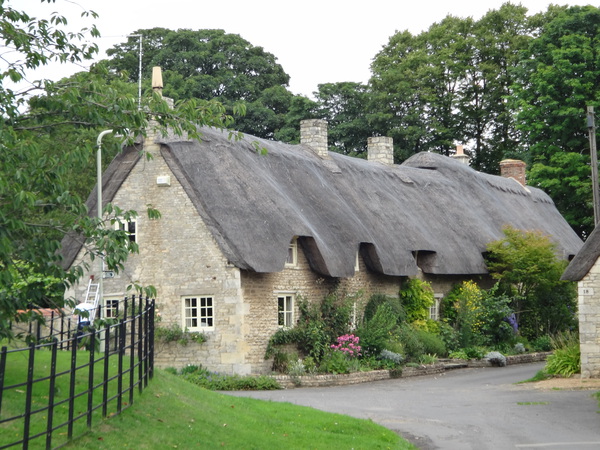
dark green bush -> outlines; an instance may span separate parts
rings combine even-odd
[[[418,359],[421,355],[425,354],[425,347],[422,341],[419,339],[417,331],[413,327],[408,324],[404,323],[399,327],[397,332],[399,341],[403,344],[407,357],[413,359]]]
[[[350,369],[350,362],[346,356],[342,352],[336,351],[329,351],[323,358],[319,367],[319,372],[325,373],[338,374],[345,374],[349,373]]]
[[[356,330],[354,334],[360,337],[360,343],[363,355],[378,355],[384,349],[391,332],[397,324],[397,319],[394,315],[391,306],[386,303],[380,305],[375,314],[369,321],[365,321],[361,327]]]
[[[368,321],[373,318],[377,310],[381,305],[386,304],[389,306],[392,313],[397,319],[397,323],[400,323],[406,320],[406,313],[402,305],[399,297],[393,297],[382,294],[373,294],[370,298],[365,307],[364,314],[364,321]]]
[[[448,352],[446,346],[444,342],[440,336],[434,334],[423,330],[415,330],[416,336],[421,342],[423,346],[424,351],[423,352],[427,354],[436,355],[439,357],[447,356]]]
[[[281,388],[277,382],[273,378],[266,376],[251,376],[229,375],[211,372],[200,366],[189,366],[181,370],[181,375],[183,379],[197,385],[210,390],[272,390]]]
[[[537,338],[531,343],[531,347],[533,351],[540,352],[546,352],[551,351],[552,348],[551,339],[550,337],[546,335],[547,336],[541,336]]]

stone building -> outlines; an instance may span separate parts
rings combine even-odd
[[[581,378],[600,378],[600,252],[600,232],[597,226],[587,240],[580,251],[571,262],[563,274],[562,279],[578,282],[578,305],[581,360]]]
[[[369,161],[327,151],[327,124],[319,119],[302,122],[300,145],[290,145],[247,136],[238,141],[229,139],[227,131],[204,128],[202,141],[151,137],[137,147],[124,148],[103,174],[103,200],[141,213],[127,228],[139,246],[139,254],[131,255],[122,273],[103,280],[103,302],[109,306],[123,297],[131,282],[155,286],[163,326],[175,324],[191,331],[203,331],[208,339],[204,344],[158,346],[157,365],[180,367],[192,363],[225,373],[266,373],[272,364],[263,358],[269,337],[282,326],[292,326],[298,318],[298,296],[316,302],[334,290],[350,293],[361,292],[364,299],[377,292],[397,296],[403,281],[416,276],[430,282],[439,299],[457,282],[471,278],[484,284],[488,278],[483,254],[488,243],[503,237],[502,228],[507,225],[526,230],[539,230],[555,239],[562,257],[569,258],[581,248],[581,242],[544,192],[507,178],[479,173],[457,160],[432,153],[419,153],[400,165],[393,165],[392,140],[380,137],[369,139]],[[82,260],[86,254],[76,240],[66,240],[63,247],[65,266]],[[153,221],[143,214],[149,204],[160,211],[162,218]],[[84,282],[69,294],[82,299],[86,286]],[[96,215],[96,192],[88,199],[90,214]],[[93,265],[90,274],[100,278],[99,268]],[[153,158],[139,157],[142,149]]]

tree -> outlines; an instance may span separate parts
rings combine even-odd
[[[328,121],[328,136],[329,146],[332,150],[346,155],[366,157],[367,140],[372,134],[368,120],[368,87],[360,83],[350,82],[341,82],[320,84],[316,93],[316,100],[319,105],[319,113],[321,117]]]
[[[509,102],[513,92],[514,77],[513,72],[520,60],[521,51],[526,48],[533,32],[534,25],[526,18],[527,9],[523,6],[505,3],[497,10],[491,10],[474,24],[473,61],[467,69],[466,78],[461,90],[461,98],[459,109],[464,125],[464,138],[472,153],[471,166],[477,170],[498,175],[500,160],[507,158],[522,158],[518,151],[520,138],[516,125],[515,118]]]
[[[568,262],[557,259],[555,246],[546,236],[534,231],[521,231],[507,226],[504,230],[504,238],[488,244],[486,260],[488,269],[493,278],[497,279],[504,290],[512,297],[511,308],[515,313],[520,332],[530,340],[540,336],[568,329],[574,324],[576,307],[576,292],[573,283],[559,280]]]
[[[162,28],[136,30],[127,41],[108,50],[110,68],[117,71],[126,71],[131,82],[138,81],[139,35],[143,38],[142,66],[144,78],[148,80],[152,66],[162,66],[166,95],[176,100],[197,99],[218,99],[231,112],[235,104],[241,101],[245,102],[247,115],[235,124],[237,130],[270,139],[284,124],[283,113],[287,111],[293,95],[287,89],[289,78],[275,56],[250,43],[238,35],[229,34],[222,30],[198,30],[182,29],[175,31]]]
[[[142,108],[138,108],[137,98],[107,84],[105,80],[107,73],[100,67],[86,75],[85,80],[76,77],[58,82],[38,80],[19,91],[9,83],[25,83],[26,70],[34,70],[53,61],[81,61],[91,59],[97,51],[97,45],[87,43],[87,37],[98,38],[98,32],[94,25],[78,34],[65,31],[68,22],[56,12],[48,19],[37,19],[26,12],[1,5],[0,32],[6,50],[4,56],[7,67],[0,75],[0,268],[0,338],[14,337],[8,323],[13,320],[20,320],[41,307],[64,307],[63,299],[56,296],[54,282],[50,286],[38,280],[60,280],[65,288],[81,278],[85,265],[77,265],[65,270],[61,265],[60,249],[62,236],[70,232],[81,237],[91,258],[102,256],[109,269],[119,271],[129,252],[136,250],[123,231],[115,230],[97,218],[89,217],[83,198],[70,190],[67,182],[73,169],[78,167],[95,152],[95,139],[84,133],[79,141],[67,143],[59,154],[48,151],[45,145],[54,131],[66,127],[81,130],[111,129],[125,136],[144,136],[151,117],[160,131],[170,129],[176,133],[186,132],[193,137],[199,137],[197,126],[202,124],[223,127],[232,122],[220,103],[212,101],[187,101],[172,111],[160,95],[150,93],[144,96]],[[119,215],[126,219],[136,215],[136,211],[123,211],[109,204],[104,211],[110,218]],[[90,12],[83,14],[92,19],[96,15]]]
[[[528,151],[531,165],[528,183],[547,189],[559,210],[567,219],[576,232],[585,237],[592,231],[593,221],[591,187],[588,182],[590,158],[585,116],[587,105],[600,105],[600,9],[590,6],[568,8],[550,8],[541,22],[539,36],[531,41],[526,53],[518,68],[518,84],[514,98],[517,103],[519,129],[523,133],[524,145]]]

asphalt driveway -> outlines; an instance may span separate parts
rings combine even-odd
[[[513,384],[532,377],[543,367],[543,362],[495,368],[476,368],[451,371],[441,375],[389,380],[345,386],[316,388],[305,388],[275,391],[231,392],[226,394],[275,401],[287,402],[371,420],[395,431],[422,449],[475,449],[479,450],[526,449],[580,450],[600,449],[600,415],[597,401],[589,390],[535,390],[531,384]]]

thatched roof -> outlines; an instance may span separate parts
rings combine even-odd
[[[581,249],[572,260],[561,277],[562,280],[579,281],[586,276],[600,255],[600,228],[596,227],[585,242]]]
[[[329,152],[329,159],[322,159],[306,146],[267,141],[248,136],[240,141],[229,140],[227,132],[204,128],[202,141],[166,140],[162,146],[162,155],[183,186],[229,261],[240,268],[258,272],[277,272],[284,268],[290,240],[297,236],[313,269],[321,274],[334,277],[353,276],[357,250],[371,269],[384,274],[398,276],[416,275],[417,262],[424,272],[435,274],[482,274],[487,272],[482,254],[489,242],[503,237],[502,228],[507,225],[526,230],[538,230],[552,237],[564,258],[577,253],[582,243],[556,209],[549,197],[538,189],[523,187],[514,180],[480,173],[450,158],[432,153],[422,153],[414,156],[401,165],[389,166]],[[266,155],[258,154],[254,142],[268,150]]]

